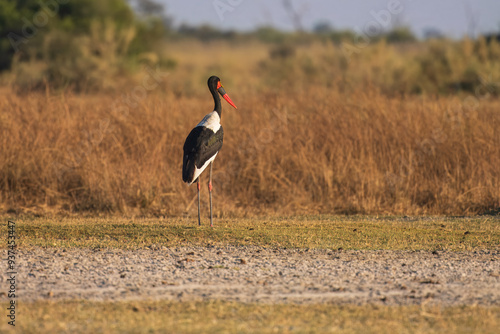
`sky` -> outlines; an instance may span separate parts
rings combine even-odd
[[[428,28],[436,29],[448,36],[458,38],[468,34],[500,31],[500,0],[310,0],[292,0],[293,7],[299,13],[301,25],[306,29],[312,29],[318,22],[326,22],[338,29],[350,29],[362,31],[376,30],[387,27],[391,28],[395,22],[410,27],[414,33],[421,37]],[[283,0],[155,0],[165,5],[166,13],[174,19],[174,25],[179,26],[182,22],[191,25],[198,25],[207,23],[222,29],[231,29],[243,31],[251,30],[258,26],[269,25],[285,30],[294,30],[293,21],[283,5]]]

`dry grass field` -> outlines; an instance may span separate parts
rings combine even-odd
[[[3,212],[46,213],[84,212],[160,216],[196,215],[196,187],[188,187],[181,181],[182,145],[191,128],[213,107],[205,82],[209,75],[217,74],[239,109],[235,110],[224,104],[222,121],[226,136],[224,146],[214,164],[215,213],[217,217],[280,214],[428,214],[461,215],[495,212],[500,206],[500,152],[499,45],[465,40],[460,42],[419,42],[413,45],[396,46],[378,42],[346,58],[340,46],[318,43],[277,47],[254,42],[237,44],[180,41],[169,46],[164,52],[177,64],[174,70],[155,69],[154,63],[136,73],[133,81],[117,83],[113,90],[79,94],[66,90],[27,91],[12,83],[0,88],[0,207]],[[203,208],[207,208],[207,190],[203,187]]]
[[[333,333],[497,333],[500,322],[500,43],[493,39],[415,39],[409,30],[402,29],[366,40],[346,31],[284,33],[268,27],[249,33],[228,33],[209,27],[165,29],[169,17],[135,15],[124,1],[100,2],[95,0],[58,6],[46,27],[24,41],[20,50],[0,42],[0,135],[0,221],[17,248],[0,242],[0,249],[11,271],[0,273],[1,333],[11,328],[5,317],[12,299],[16,301],[16,329],[20,333]],[[196,187],[181,182],[183,143],[190,130],[214,107],[206,82],[211,75],[218,75],[238,109],[223,103],[224,145],[214,163],[214,228],[208,226],[208,173],[202,174],[202,226],[197,225]],[[30,10],[12,2],[0,16],[0,32],[25,32],[25,15],[37,17],[33,0]]]

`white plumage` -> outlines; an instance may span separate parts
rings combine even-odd
[[[218,152],[214,155],[202,165],[202,167],[198,169],[199,168],[195,167],[194,176],[194,178],[192,182],[188,184],[191,185],[197,179],[206,168],[209,164],[210,163],[214,160],[218,153]]]
[[[215,111],[213,111],[205,116],[202,120],[197,126],[198,127],[203,126],[207,128],[212,130],[215,134],[221,127],[219,114]]]

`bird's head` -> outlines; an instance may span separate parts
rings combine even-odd
[[[216,76],[211,76],[208,80],[208,85],[211,91],[218,91],[219,94],[232,106],[236,109],[237,109],[236,105],[234,104],[226,92],[221,83],[220,79]]]

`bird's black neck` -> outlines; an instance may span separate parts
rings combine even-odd
[[[212,94],[214,101],[214,112],[215,110],[218,114],[220,118],[222,109],[221,100],[216,88],[210,87],[210,90]]]

